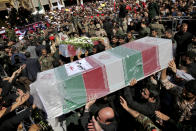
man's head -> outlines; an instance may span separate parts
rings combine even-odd
[[[192,43],[196,46],[196,36],[194,35],[192,39]]]
[[[96,24],[97,31],[98,30],[102,29],[101,28],[101,25],[100,24]]]
[[[113,36],[112,39],[112,43],[117,43],[118,41],[118,40],[117,36]]]
[[[151,34],[153,38],[154,37],[157,37],[157,31],[156,30],[152,30]]]
[[[109,124],[114,120],[115,114],[112,108],[110,107],[104,107],[106,108],[102,108],[98,113],[97,119],[100,123],[105,124]]]
[[[120,4],[124,4],[124,1],[122,0],[120,0]]]
[[[182,30],[182,32],[187,32],[188,28],[188,24],[184,23],[183,23],[181,28]]]
[[[64,30],[63,26],[62,28],[61,26],[60,31],[63,32]]]
[[[125,44],[125,39],[123,35],[122,35],[120,36],[119,37],[119,41],[120,45]]]
[[[25,52],[25,54],[26,58],[30,58],[31,55],[30,52]]]
[[[141,28],[145,28],[146,27],[146,23],[144,22],[141,23]]]
[[[47,50],[46,49],[42,49],[42,56],[47,56]]]
[[[168,29],[165,33],[165,37],[169,39],[173,38],[172,37],[172,33],[171,29]]]
[[[192,51],[188,51],[186,55],[185,60],[186,64],[188,65],[195,62],[196,58],[196,52]]]
[[[155,18],[153,20],[154,22],[158,22],[159,18],[159,16],[155,16]]]
[[[129,40],[133,38],[131,37],[133,37],[131,32],[128,32],[127,35],[127,37]]]
[[[156,86],[150,83],[147,83],[146,87],[141,90],[141,94],[142,98],[148,101],[149,102],[154,103],[159,96],[159,92],[157,91]]]
[[[196,80],[192,80],[190,81],[185,84],[185,88],[183,89],[183,93],[182,94],[184,99],[189,100],[194,100],[195,102],[196,98]]]
[[[86,32],[85,28],[82,28],[82,33],[86,33]]]

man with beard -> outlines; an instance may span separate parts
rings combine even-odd
[[[112,36],[111,45],[113,48],[114,48],[118,46],[119,46],[119,42],[117,41],[119,41],[117,36]]]
[[[116,118],[114,109],[111,106],[110,108],[110,104],[99,104],[95,103],[96,101],[97,100],[92,100],[86,103],[83,115],[81,118],[81,123],[85,131],[90,130],[103,131],[116,131],[118,126],[117,122],[115,118]]]
[[[39,59],[40,64],[41,68],[41,71],[46,71],[44,70],[52,69],[53,68],[53,64],[51,63],[55,60],[51,57],[53,56],[49,56],[51,55],[47,54],[47,50],[46,49],[42,49],[42,55]]]
[[[154,111],[159,109],[159,93],[155,85],[151,84],[152,83],[147,83],[147,85],[145,81],[145,84],[141,83],[135,84],[137,83],[136,79],[133,79],[130,83],[130,87],[126,87],[124,90],[124,97],[127,102],[128,106],[133,109],[151,118],[153,118],[154,114]]]

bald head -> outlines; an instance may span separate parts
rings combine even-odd
[[[112,120],[112,118],[113,120],[115,115],[113,109],[110,107],[104,107],[106,108],[102,108],[98,113],[98,120],[102,123],[106,124],[110,124]]]

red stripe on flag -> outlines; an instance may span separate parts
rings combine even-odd
[[[116,7],[116,2],[114,0],[114,13],[116,10],[115,5]]]
[[[99,98],[104,96],[108,94],[109,92],[109,90],[107,82],[105,70],[104,66],[100,66],[99,64],[94,61],[92,57],[89,57],[85,58],[87,62],[89,62],[90,65],[93,66],[93,69],[88,70],[83,73],[83,78],[87,94],[87,96],[88,100],[94,98]]]
[[[76,50],[74,46],[72,45],[68,45],[68,55],[71,56],[76,56]]]

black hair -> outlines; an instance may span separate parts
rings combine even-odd
[[[153,31],[158,32],[154,29],[152,29],[151,32]]]
[[[155,100],[156,99],[159,97],[159,91],[157,86],[158,86],[160,85],[155,85],[150,82],[149,81],[146,85],[146,86],[148,89],[150,93],[150,96],[148,96],[152,98],[153,96]]]
[[[96,50],[96,54],[97,53],[101,52],[105,50],[105,46],[103,44],[99,43],[99,44],[93,46],[93,48],[97,49]]]
[[[196,80],[190,80],[192,81],[188,81],[185,85],[185,87],[186,91],[190,92],[196,96]]]
[[[193,62],[194,62],[196,55],[196,53],[193,51],[189,51],[186,53],[186,57],[190,57],[188,58]]]
[[[141,22],[141,24],[147,25],[146,22]]]
[[[117,39],[119,38],[115,35],[113,35],[112,38],[117,38]]]
[[[31,55],[30,52],[25,52],[25,56],[28,58],[30,58]]]
[[[168,29],[165,31],[172,35],[172,30],[170,29]]]
[[[15,55],[14,57],[15,63],[20,63],[20,59],[19,55]]]

